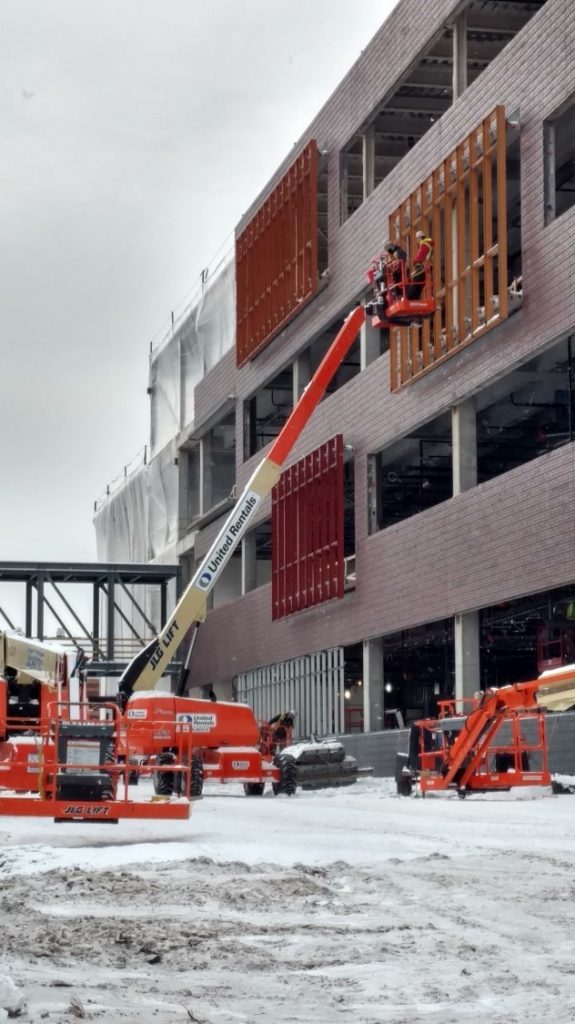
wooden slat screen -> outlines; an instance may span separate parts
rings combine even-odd
[[[388,234],[413,256],[416,250],[415,232],[420,228],[432,236],[434,243],[433,269],[434,293],[438,307],[434,319],[425,323],[422,328],[393,328],[390,333],[391,391],[396,390],[416,379],[507,318],[508,313],[506,184],[506,123],[504,106],[498,106],[446,158],[390,217]]]

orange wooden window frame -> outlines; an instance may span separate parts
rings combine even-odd
[[[255,356],[317,292],[319,284],[318,269],[317,187],[318,179],[318,154],[316,141],[312,140],[299,155],[270,195],[263,203],[236,240],[236,354],[238,367]]]
[[[418,378],[508,317],[506,181],[506,129],[505,108],[498,105],[446,158],[389,218],[389,235],[412,255],[416,250],[415,233],[419,228],[430,234],[434,242],[433,267],[434,295],[438,304],[435,317],[420,328],[393,328],[390,333],[390,364],[391,390],[395,391]]]

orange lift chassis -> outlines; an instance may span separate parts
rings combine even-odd
[[[505,791],[518,786],[549,786],[552,782],[547,760],[545,711],[560,706],[572,706],[575,702],[575,664],[544,673],[539,678],[481,692],[467,702],[468,712],[457,712],[463,701],[455,700],[439,702],[439,718],[416,721],[411,729],[409,754],[396,754],[396,782],[399,795],[409,795],[414,785],[418,785],[421,793],[453,790],[461,797],[474,792]]]

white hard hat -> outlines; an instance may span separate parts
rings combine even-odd
[[[416,233],[416,238],[421,238],[425,237],[425,232],[421,230],[418,230]]]

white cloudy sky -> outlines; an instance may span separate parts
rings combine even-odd
[[[96,558],[92,503],[148,439],[147,360],[150,342],[194,288],[201,270],[230,236],[237,221],[396,3],[392,0],[213,0],[0,0],[0,280],[2,400],[0,406],[0,560],[90,560]]]

